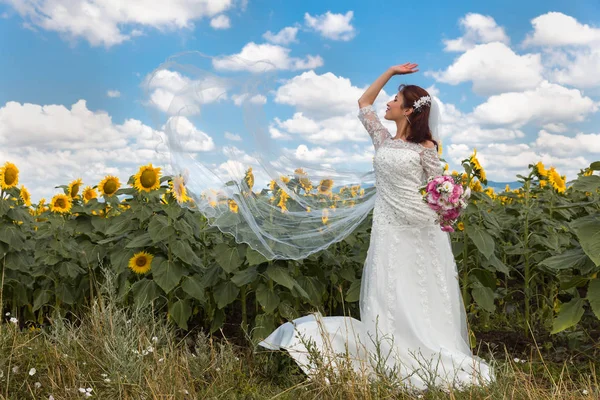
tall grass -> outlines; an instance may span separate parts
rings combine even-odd
[[[504,399],[596,399],[600,396],[599,375],[594,364],[576,365],[568,361],[560,365],[546,362],[539,351],[524,361],[516,359],[505,350],[497,360],[497,381],[489,386],[446,391],[434,389],[419,393],[406,391],[394,378],[378,372],[376,379],[366,379],[353,373],[348,362],[333,368],[325,362],[319,373],[307,379],[286,352],[263,351],[248,339],[248,347],[238,347],[225,337],[209,336],[200,332],[184,334],[151,308],[124,308],[118,305],[113,274],[105,270],[105,279],[84,316],[66,318],[58,310],[54,312],[49,326],[42,329],[20,329],[18,324],[10,322],[10,316],[3,316],[4,322],[0,324],[0,399],[78,399],[82,398],[119,399],[365,399]],[[308,347],[315,360],[322,356],[307,343]]]

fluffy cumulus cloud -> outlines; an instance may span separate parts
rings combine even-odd
[[[328,39],[340,41],[348,41],[354,38],[356,34],[356,29],[351,23],[353,16],[353,11],[349,11],[344,14],[337,14],[327,11],[325,14],[313,16],[306,12],[304,18],[307,27],[318,32],[322,36]]]
[[[133,0],[117,2],[110,0],[75,0],[71,1],[51,0],[5,0],[25,20],[27,25],[59,33],[70,40],[84,39],[92,45],[109,47],[120,44],[142,33],[142,29],[149,28],[161,30],[194,29],[194,21],[214,17],[234,7],[234,0],[172,0],[165,2],[158,2],[151,0]]]
[[[215,29],[227,29],[231,27],[230,19],[227,15],[221,14],[211,19],[210,24],[211,27]]]
[[[269,42],[278,45],[288,45],[294,43],[298,41],[296,37],[299,29],[298,27],[285,27],[275,34],[269,31],[263,34],[263,38]]]
[[[478,44],[484,44],[494,42],[499,42],[507,44],[511,41],[505,32],[504,28],[497,25],[496,21],[492,17],[474,13],[469,13],[459,21],[460,26],[464,33],[461,37],[454,39],[444,40],[445,47],[445,51],[454,52],[464,52],[470,50]]]
[[[116,90],[108,90],[107,92],[107,96],[111,98],[117,98],[121,96],[121,95],[120,91]]]
[[[533,31],[529,33],[523,43],[524,48],[540,47],[544,55],[544,62],[548,78],[558,83],[581,88],[594,88],[600,85],[600,74],[596,71],[600,71],[600,28],[593,27],[581,23],[572,17],[558,12],[550,12],[532,19]],[[560,25],[560,30],[555,29]]]
[[[534,89],[518,92],[504,93],[489,97],[486,101],[475,108],[473,114],[476,120],[483,124],[509,125],[518,127],[530,123],[544,124],[549,123],[559,123],[581,121],[589,114],[598,111],[598,103],[589,97],[583,95],[579,89],[569,89],[554,83],[544,81]]]
[[[527,35],[523,43],[526,46],[556,46],[579,45],[588,45],[593,43],[600,44],[600,28],[592,27],[586,24],[582,24],[572,17],[559,12],[550,12],[532,19],[533,32]],[[555,28],[560,27],[560,29]]]
[[[167,166],[169,160],[167,151],[165,134],[135,119],[128,119],[119,124],[112,121],[111,116],[105,112],[90,110],[83,99],[68,107],[61,105],[42,105],[26,103],[9,102],[0,108],[0,159],[14,162],[21,171],[20,182],[30,189],[34,201],[44,196],[47,200],[58,191],[52,188],[58,185],[67,183],[73,179],[81,177],[86,185],[94,186],[107,174],[117,175],[123,183],[141,166],[151,162],[156,166]],[[193,127],[184,117],[180,117],[177,127],[184,149],[188,152],[206,152],[215,148],[211,137]]]
[[[488,95],[510,91],[519,91],[534,88],[543,80],[543,68],[540,54],[517,54],[504,43],[494,42],[475,46],[460,55],[445,71],[425,72],[427,76],[432,76],[439,82],[455,85],[465,82],[471,82],[474,93],[482,95]]]
[[[217,77],[209,77],[199,80],[194,80],[175,71],[162,69],[146,76],[142,84],[142,88],[148,93],[148,104],[161,111],[173,115],[181,115],[188,116],[200,113],[201,105],[224,100],[228,98],[227,89],[225,82]]]
[[[323,59],[319,56],[308,55],[304,58],[294,57],[290,56],[291,49],[277,45],[268,43],[258,44],[250,42],[243,47],[240,53],[232,55],[216,58],[213,61],[214,68],[218,70],[241,71],[248,71],[257,73],[275,70],[302,70],[318,68],[323,65]]]

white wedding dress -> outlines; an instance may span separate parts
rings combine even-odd
[[[336,353],[342,353],[349,358],[353,369],[373,378],[375,370],[397,376],[408,388],[420,390],[433,386],[445,389],[451,386],[485,385],[495,380],[494,369],[481,358],[472,353],[469,344],[466,315],[459,286],[457,268],[451,248],[449,233],[443,232],[435,220],[435,214],[423,201],[418,189],[430,175],[441,175],[443,171],[436,149],[392,138],[371,107],[367,106],[359,110],[359,118],[371,136],[375,147],[374,167],[377,189],[370,242],[363,271],[360,293],[360,320],[345,316],[323,316],[317,312],[283,324],[258,344],[270,350],[286,349],[306,374],[310,376],[316,372],[316,364],[307,351],[306,343],[311,342],[325,360],[337,365]]]

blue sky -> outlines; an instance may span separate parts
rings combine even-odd
[[[336,121],[355,118],[357,95],[389,66],[410,61],[420,64],[420,73],[394,79],[385,87],[387,101],[401,81],[430,88],[447,109],[444,156],[453,168],[475,146],[491,180],[511,180],[534,160],[543,160],[571,179],[584,164],[600,159],[599,100],[599,79],[591,76],[600,69],[600,4],[596,1],[530,1],[446,2],[282,1],[176,0],[169,9],[148,12],[143,0],[124,2],[119,12],[105,8],[103,0],[70,1],[50,0],[0,0],[0,144],[0,163],[10,159],[22,169],[21,182],[31,189],[34,199],[54,194],[53,187],[80,176],[92,186],[106,173],[118,174],[124,180],[141,165],[154,160],[138,143],[144,129],[159,128],[150,116],[141,82],[172,54],[194,49],[217,57],[237,54],[251,42],[289,49],[289,56],[302,60],[309,55],[321,58],[312,68],[280,68],[276,73],[291,96],[303,100],[283,102],[268,98],[266,106],[270,125],[291,139],[272,138],[278,145],[309,158],[338,152],[338,159],[356,155],[358,162],[368,166],[369,142],[354,139],[367,134],[359,124],[332,129]],[[329,80],[335,94],[297,93],[290,83],[302,75],[305,83]],[[235,146],[240,157],[247,157],[243,142],[223,138],[223,132],[208,132],[205,125],[200,129],[213,139],[214,147],[207,151],[220,154],[221,146]],[[275,34],[287,27],[296,28],[295,42],[278,44],[263,37],[268,30]],[[324,143],[314,140],[321,132],[338,138]],[[83,6],[98,12],[93,19],[80,11]],[[453,51],[445,41],[463,38]],[[505,52],[508,57],[494,61],[494,55]],[[109,156],[122,143],[118,158]],[[119,97],[108,97],[108,91],[119,91]],[[86,160],[93,160],[93,165],[77,167]],[[77,113],[71,107],[84,99]],[[71,16],[61,18],[60,6]],[[337,108],[330,117],[322,110]],[[292,120],[294,112],[306,118]],[[12,137],[19,137],[18,143],[9,144]],[[487,70],[483,76],[476,64]],[[326,162],[336,167],[336,158]],[[131,120],[139,123],[135,132]],[[307,151],[296,151],[303,144]]]

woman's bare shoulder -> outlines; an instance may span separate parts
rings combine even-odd
[[[435,146],[434,142],[430,141],[431,140],[427,140],[421,143],[420,143],[423,147],[430,148],[434,148]]]

